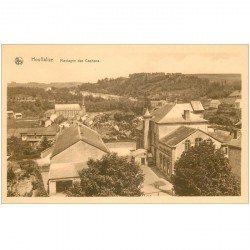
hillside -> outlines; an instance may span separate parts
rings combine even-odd
[[[177,97],[179,101],[188,101],[192,99],[198,99],[203,97],[212,98],[222,98],[227,97],[230,93],[236,89],[241,89],[241,76],[238,74],[184,74],[178,73],[172,74],[159,72],[161,73],[140,73],[130,74],[129,77],[109,78],[98,80],[97,83],[69,82],[56,82],[48,84],[42,83],[17,83],[13,82],[8,84],[8,87],[17,87],[42,88],[44,89],[48,87],[77,89],[79,91],[84,90],[84,91],[104,93],[125,96],[130,96],[139,98],[142,97],[147,97],[154,100],[167,99],[173,102]]]
[[[230,74],[220,75],[216,74],[210,75],[205,75],[183,74],[179,73],[175,74],[155,73],[135,73],[137,74],[132,74],[127,78],[122,77],[114,79],[109,79],[107,78],[100,80],[95,84],[82,84],[78,89],[93,92],[99,92],[124,96],[131,96],[139,98],[147,96],[146,97],[157,100],[167,98],[170,102],[177,98],[180,100],[186,101],[203,97],[214,98],[222,98],[228,96],[233,90],[241,88],[241,80],[240,75],[228,75]]]
[[[12,83],[8,83],[8,87],[21,87],[38,88],[44,88],[44,89],[48,87],[63,88],[68,88],[75,87],[79,85],[84,84],[83,82],[56,82],[48,83],[50,84],[36,82],[22,83],[10,82]]]

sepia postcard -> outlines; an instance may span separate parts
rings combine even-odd
[[[248,45],[30,45],[2,45],[2,203],[248,203]]]

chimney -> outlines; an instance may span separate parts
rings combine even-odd
[[[233,131],[233,139],[238,139],[238,131],[239,130],[235,129]]]
[[[184,110],[184,119],[189,121],[190,119],[190,110]]]

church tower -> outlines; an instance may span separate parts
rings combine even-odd
[[[146,109],[146,111],[143,117],[144,118],[143,123],[143,148],[147,150],[148,150],[149,146],[148,140],[149,136],[149,124],[150,120],[152,117],[152,115],[150,114],[148,109]]]

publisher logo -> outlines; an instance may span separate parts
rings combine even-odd
[[[21,57],[16,57],[15,59],[15,63],[18,65],[22,65],[23,63],[23,58]]]

